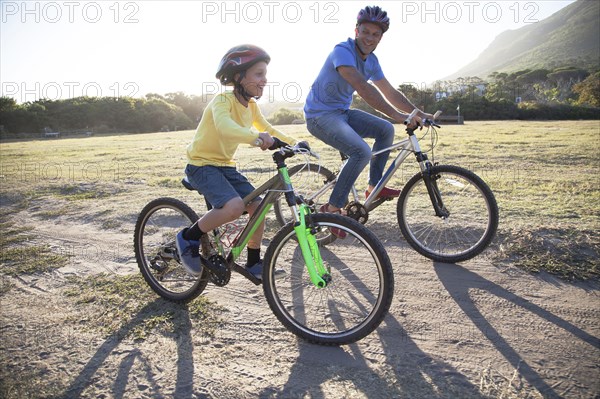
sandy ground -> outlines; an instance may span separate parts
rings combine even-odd
[[[0,285],[15,284],[0,300],[1,366],[12,380],[2,382],[13,386],[7,397],[122,398],[426,398],[540,397],[595,398],[600,396],[600,294],[598,283],[567,283],[545,274],[530,275],[508,265],[493,265],[488,252],[462,265],[435,264],[407,247],[396,230],[371,221],[368,226],[383,240],[396,270],[395,296],[389,315],[375,332],[358,343],[340,347],[325,347],[304,343],[285,330],[271,313],[260,288],[236,274],[225,289],[209,285],[204,295],[225,308],[223,326],[210,338],[198,332],[184,307],[163,303],[174,313],[178,327],[175,335],[153,334],[143,341],[133,341],[127,333],[143,322],[142,312],[109,337],[82,329],[73,320],[83,317],[61,292],[70,284],[66,276],[101,272],[136,273],[137,267],[131,246],[133,225],[129,234],[104,230],[90,222],[82,225],[69,220],[34,220],[25,210],[12,217],[35,228],[37,239],[57,248],[72,247],[74,243],[95,242],[100,248],[117,248],[98,258],[75,253],[66,267],[47,275],[0,277]]]

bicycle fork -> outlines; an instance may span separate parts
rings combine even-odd
[[[419,145],[418,140],[412,132],[409,133],[409,138],[413,147],[418,164],[419,163],[423,180],[436,215],[437,216],[445,220],[449,217],[449,212],[444,205],[437,183],[439,176],[432,174],[432,168],[433,166],[430,160],[428,160],[427,154],[422,152]]]
[[[331,280],[331,277],[323,262],[315,235],[316,231],[312,222],[310,207],[304,203],[296,204],[297,200],[293,190],[287,168],[284,164],[278,169],[281,176],[285,187],[285,196],[287,204],[293,209],[295,217],[294,229],[311,282],[317,287],[324,289]]]
[[[316,232],[311,222],[310,209],[306,204],[301,204],[299,208],[298,217],[299,220],[295,223],[294,228],[309,275],[311,280],[314,285],[320,288],[325,288],[331,280],[331,276],[323,264],[316,238],[315,237]],[[309,220],[308,224],[305,222]]]
[[[449,212],[444,205],[437,183],[438,176],[431,174],[431,164],[427,162],[428,166],[428,170],[422,173],[423,179],[426,187],[435,212],[436,216],[446,219],[450,216]]]

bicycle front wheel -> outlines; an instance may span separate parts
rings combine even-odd
[[[407,182],[402,191],[397,204],[397,215],[399,226],[408,244],[421,254],[435,261],[450,263],[465,261],[478,255],[489,245],[496,233],[499,216],[497,204],[493,193],[484,181],[472,172],[460,167],[448,165],[432,166],[431,174],[434,184],[434,189],[440,196],[448,216],[441,217],[436,214],[421,172],[414,176]]]
[[[392,302],[394,282],[392,266],[384,247],[372,232],[353,219],[333,214],[320,213],[312,215],[317,241],[320,235],[329,235],[332,227],[347,233],[345,238],[339,238],[326,246],[319,245],[320,254],[331,278],[325,288],[319,288],[311,282],[292,224],[287,224],[274,237],[265,254],[263,262],[263,287],[266,298],[274,314],[289,331],[310,342],[327,345],[349,344],[357,341],[374,331],[384,318]]]
[[[178,232],[198,220],[198,216],[191,208],[181,201],[171,198],[159,198],[146,205],[139,215],[134,232],[134,246],[137,263],[146,282],[160,296],[171,301],[181,303],[189,302],[201,294],[208,282],[208,271],[204,269],[200,276],[193,276],[187,273],[180,263],[175,244],[175,237]]]

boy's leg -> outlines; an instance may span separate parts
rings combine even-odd
[[[257,227],[254,233],[250,238],[248,242],[248,249],[259,249],[260,251],[262,241],[263,233],[264,235],[265,220],[263,220]],[[251,217],[256,210],[259,203],[259,201],[254,201],[246,206],[246,209]]]
[[[200,166],[188,165],[185,172],[191,185],[197,190],[203,194],[205,199],[214,207],[199,219],[198,226],[202,232],[206,232],[210,231],[236,219],[244,212],[244,206],[242,196],[238,193],[236,185],[238,184],[236,177],[238,172],[232,167]]]
[[[233,221],[239,218],[243,214],[244,208],[243,200],[239,196],[229,200],[225,205],[219,208],[213,208],[199,219],[197,223],[201,231],[208,232],[225,224]]]
[[[249,239],[247,247],[248,254],[246,267],[250,270],[253,275],[259,279],[262,275],[262,266],[258,267],[252,267],[260,264],[260,252],[264,228],[264,219],[257,227],[254,233]],[[245,197],[254,191],[254,187],[249,182],[246,177],[236,170],[231,170],[229,169],[225,172],[227,180],[232,186],[241,199]],[[244,208],[248,213],[251,218],[260,203],[260,198],[258,198]],[[241,215],[244,209],[243,200],[242,201],[242,208],[239,214]]]

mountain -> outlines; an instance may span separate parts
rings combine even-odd
[[[600,69],[600,0],[578,0],[547,18],[543,20],[516,30],[506,31],[497,36],[487,49],[485,49],[477,59],[443,80],[448,80],[460,77],[478,77],[485,79],[493,72],[512,72],[528,69],[539,69],[543,68],[552,70],[559,67],[570,66],[587,69],[594,71]]]

